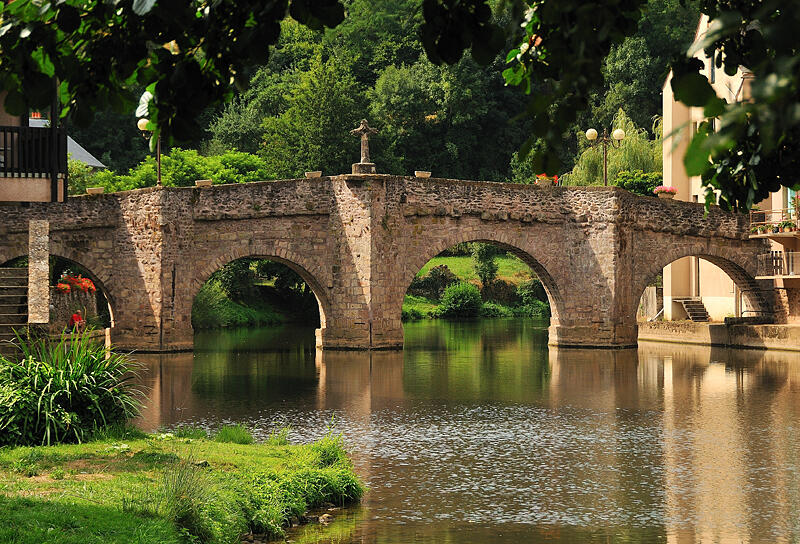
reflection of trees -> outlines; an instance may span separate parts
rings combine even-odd
[[[494,402],[527,402],[539,396],[548,377],[546,330],[532,320],[506,320],[498,319],[473,322],[422,321],[406,326],[406,342],[404,384],[407,392],[421,397],[446,398],[457,400],[490,400]]]

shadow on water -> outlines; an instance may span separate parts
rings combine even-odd
[[[197,335],[195,353],[138,356],[148,369],[145,380],[152,391],[140,423],[146,429],[190,423],[213,427],[227,420],[247,423],[262,437],[276,424],[291,423],[294,442],[319,438],[333,418],[336,429],[344,433],[357,470],[370,488],[362,508],[339,515],[336,531],[319,534],[309,527],[291,537],[300,542],[613,542],[800,541],[800,458],[800,354],[645,343],[637,350],[610,351],[547,348],[546,324],[525,320],[493,320],[481,322],[419,322],[407,325],[405,351],[351,352],[315,350],[313,331],[287,327],[241,331],[218,331]]]

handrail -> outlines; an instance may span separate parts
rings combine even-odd
[[[7,177],[41,177],[67,173],[67,136],[64,128],[8,126],[0,126],[0,176]],[[53,134],[56,139],[55,146],[52,140]],[[57,150],[56,157],[53,156],[53,149]]]

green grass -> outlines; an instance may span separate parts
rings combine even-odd
[[[447,257],[435,257],[426,263],[417,274],[418,278],[426,275],[431,268],[440,265],[446,265],[457,276],[462,280],[480,283],[475,272],[471,256],[449,256]],[[524,262],[516,257],[510,256],[497,256],[495,259],[498,266],[497,279],[503,280],[517,285],[532,278],[530,268]]]
[[[206,439],[178,438],[170,432],[138,438],[132,433],[124,440],[109,439],[81,444],[0,449],[0,541],[19,544],[58,543],[76,544],[213,542],[236,542],[239,536],[251,530],[278,538],[291,517],[328,502],[340,505],[359,500],[365,490],[353,472],[338,435],[330,433],[317,443],[306,445],[282,445],[221,443]]]
[[[225,425],[220,428],[214,436],[214,440],[218,442],[241,444],[250,444],[254,443],[254,438],[248,429],[244,426],[239,424],[233,425]]]
[[[199,329],[259,325],[271,325],[285,322],[286,318],[274,308],[268,305],[257,307],[245,306],[230,299],[216,281],[210,281],[203,285],[195,299],[192,309],[192,324],[195,329]]]
[[[423,317],[427,317],[438,307],[439,301],[420,296],[406,295],[403,304],[403,312],[415,312]]]

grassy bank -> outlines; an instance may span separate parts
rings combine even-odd
[[[256,300],[247,305],[231,300],[218,283],[212,280],[203,285],[195,299],[192,309],[192,324],[195,329],[200,329],[258,325],[270,325],[288,322],[287,316],[277,308],[269,303]]]
[[[434,266],[446,265],[460,280],[476,283],[480,280],[475,272],[473,260],[471,256],[438,256],[427,262],[417,274],[418,278],[426,275]],[[494,258],[498,266],[497,279],[518,285],[532,278],[529,267],[521,260],[511,255],[499,255]]]
[[[154,544],[194,542],[228,543],[251,531],[269,538],[281,538],[285,526],[302,517],[305,510],[329,503],[340,505],[358,500],[364,492],[336,435],[330,435],[311,445],[288,445],[279,433],[266,444],[223,443],[204,436],[203,431],[186,431],[173,434],[147,435],[133,430],[81,444],[0,449],[0,542],[25,544],[56,543],[63,544],[123,543]],[[221,432],[218,438],[246,442],[247,433],[236,429]]]

